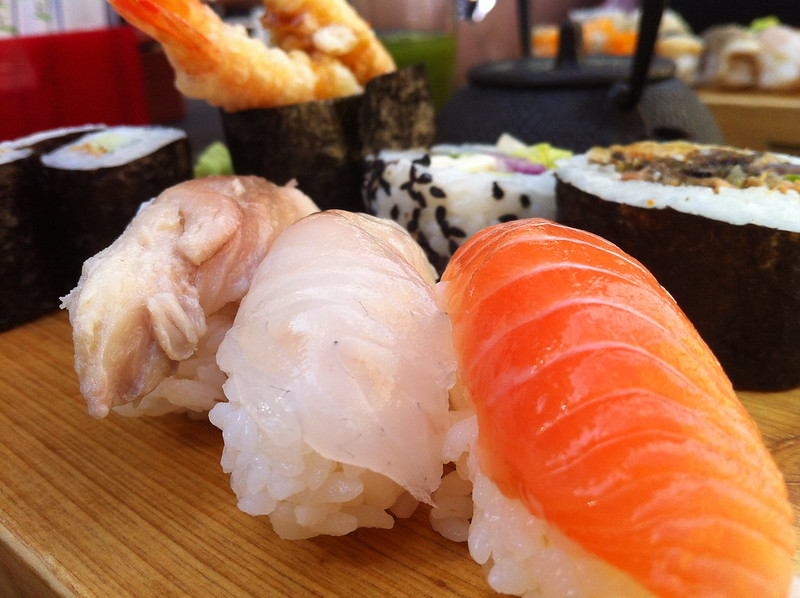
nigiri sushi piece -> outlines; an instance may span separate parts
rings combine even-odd
[[[420,248],[400,225],[363,214],[328,209],[300,220],[281,234],[254,275],[251,287],[241,303],[234,324],[219,346],[217,361],[228,378],[223,388],[228,401],[212,407],[208,419],[224,432],[223,469],[229,473],[240,509],[253,515],[268,515],[276,534],[287,539],[346,534],[359,527],[392,528],[395,516],[409,516],[420,500],[429,502],[442,477],[441,453],[448,424],[448,391],[456,376],[449,318],[437,302],[434,287],[436,273]]]
[[[796,538],[786,486],[754,423],[737,398],[719,363],[674,301],[641,264],[599,236],[538,219],[501,224],[480,232],[454,255],[438,286],[453,322],[453,339],[458,362],[458,381],[450,398],[457,406],[445,456],[458,464],[455,475],[473,481],[472,513],[456,503],[468,492],[457,478],[441,485],[457,489],[455,498],[436,495],[438,524],[454,535],[464,534],[445,521],[465,514],[472,519],[467,533],[471,555],[486,566],[490,585],[502,593],[553,596],[751,596],[786,598],[790,586]]]
[[[91,416],[105,417],[113,407],[125,415],[159,414],[172,411],[204,412],[224,397],[220,386],[225,379],[215,362],[216,348],[232,322],[238,303],[249,287],[251,276],[276,236],[292,222],[318,209],[313,201],[290,184],[281,188],[259,177],[216,176],[184,182],[169,188],[142,206],[123,233],[111,245],[85,261],[77,286],[62,299],[62,307],[68,310],[73,333],[76,373]]]

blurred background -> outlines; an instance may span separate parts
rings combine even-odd
[[[0,3],[0,114],[0,141],[53,127],[100,122],[107,124],[171,124],[186,128],[196,152],[223,136],[217,110],[204,102],[183,98],[172,85],[174,74],[158,44],[125,24],[103,0],[5,0]],[[800,145],[800,130],[779,131],[800,114],[800,40],[786,42],[800,24],[800,3],[783,0],[707,0],[703,1],[671,0],[664,23],[665,34],[657,50],[677,63],[679,75],[696,88],[734,142],[750,145],[767,144],[770,136],[782,137],[771,143],[793,151]],[[552,58],[558,41],[558,25],[569,17],[582,23],[585,52],[631,54],[636,44],[638,4],[635,0],[529,0],[521,12],[522,2],[506,0],[350,0],[353,5],[368,20],[400,64],[426,62],[437,108],[441,108],[453,91],[467,83],[469,69],[477,64],[521,56],[524,41],[518,31],[528,31],[533,55]],[[263,10],[259,0],[209,0],[208,4],[228,23],[245,26],[251,35],[270,41],[259,21]],[[712,52],[718,52],[717,62],[730,61],[730,69],[752,69],[749,80],[734,82],[723,73],[702,72]],[[782,72],[781,81],[766,81],[755,72],[763,69],[766,54]],[[751,41],[749,53],[724,54],[734,39]],[[771,44],[762,31],[767,25],[781,25],[783,37]],[[465,9],[471,12],[472,20],[463,18]]]

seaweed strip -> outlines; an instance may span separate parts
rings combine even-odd
[[[336,207],[357,211],[361,200],[357,190],[360,184],[358,137],[358,112],[362,96],[347,97],[268,109],[255,109],[236,112],[221,112],[223,128],[236,173],[242,175],[259,175],[281,186],[295,178],[299,188],[310,197],[323,209]]]
[[[335,208],[364,212],[365,207],[361,192],[364,170],[363,157],[385,147],[406,148],[428,144],[433,138],[433,105],[423,67],[405,67],[369,81],[361,95],[272,108],[220,113],[224,132],[236,174],[261,176],[277,184],[284,184],[293,179],[297,181],[299,189],[311,197],[321,209]]]
[[[7,330],[36,318],[56,308],[58,304],[58,295],[51,272],[51,264],[42,246],[38,231],[36,211],[33,201],[38,195],[38,156],[31,150],[27,150],[21,158],[0,165],[0,278],[3,282],[0,288],[0,331]]]
[[[361,151],[362,157],[372,156],[385,149],[408,149],[418,147],[429,147],[435,140],[434,105],[424,65],[416,65],[398,69],[395,73],[374,78],[365,87],[363,102],[359,115],[359,130],[361,138]]]

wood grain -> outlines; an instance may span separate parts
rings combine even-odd
[[[409,520],[400,520],[394,530],[361,530],[342,538],[323,537],[302,541],[282,541],[273,533],[266,518],[252,518],[237,509],[228,478],[218,466],[222,448],[221,433],[207,422],[178,417],[128,419],[113,415],[103,421],[88,417],[73,368],[69,325],[64,314],[54,314],[0,335],[0,570],[0,595],[5,598],[191,596],[337,596],[374,595],[395,596],[491,596],[479,567],[469,557],[466,546],[448,542],[430,529],[424,507]],[[785,474],[796,510],[800,504],[800,392],[769,395],[743,394],[741,398],[760,425],[767,444]]]

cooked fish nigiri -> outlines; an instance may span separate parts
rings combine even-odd
[[[152,405],[143,405],[145,414],[173,410],[207,411],[222,396],[221,384],[224,380],[215,364],[216,347],[232,321],[238,303],[249,287],[251,276],[276,236],[293,221],[318,209],[312,200],[291,185],[280,187],[258,177],[217,176],[188,181],[169,188],[141,208],[121,236],[111,245],[86,261],[78,284],[61,302],[68,311],[73,331],[75,367],[90,414],[104,418],[111,408],[140,401],[154,391]]]

